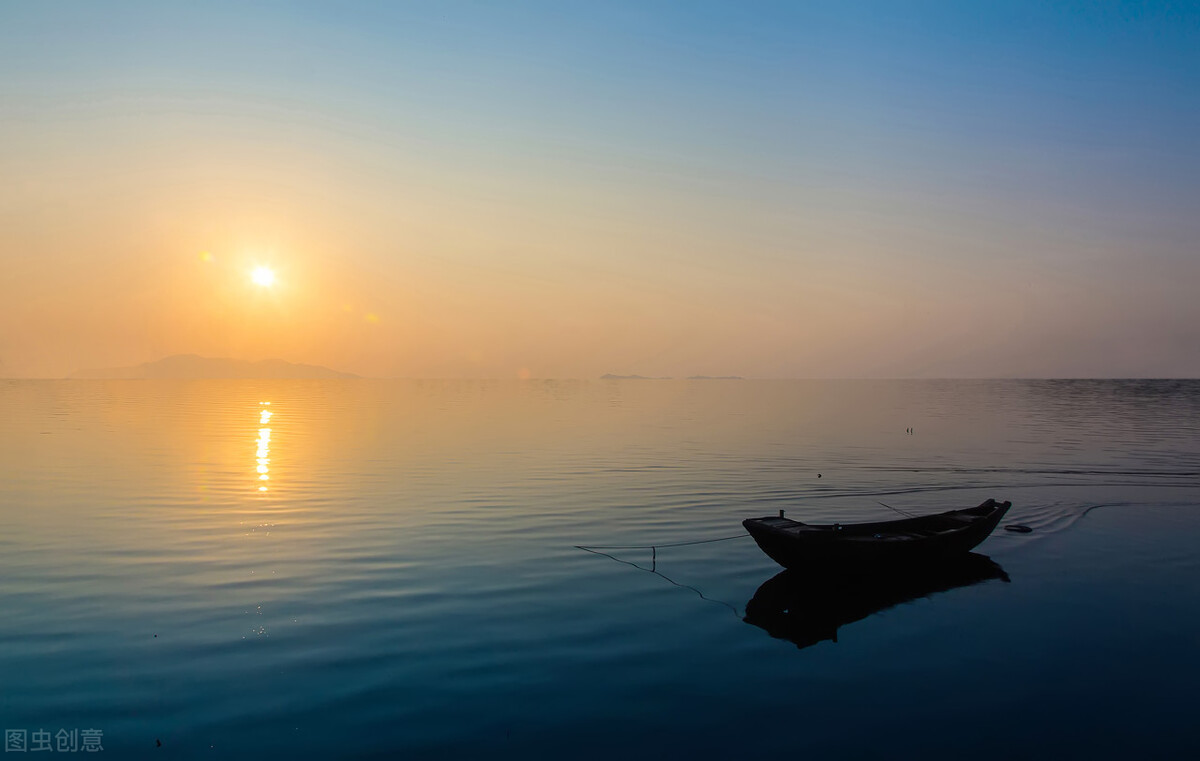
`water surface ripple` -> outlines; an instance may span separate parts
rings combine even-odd
[[[507,757],[748,757],[781,754],[959,757],[966,746],[982,757],[1113,755],[1144,750],[1147,736],[1165,756],[1200,752],[1188,710],[1200,667],[1193,634],[1199,609],[1200,383],[1185,381],[0,381],[0,718],[7,729],[100,728],[106,751],[125,755]],[[959,579],[900,579],[840,596],[820,577],[770,582],[780,570],[747,539],[672,547],[582,552],[576,546],[663,545],[735,535],[745,517],[778,513],[816,522],[889,519],[897,508],[920,514],[977,504],[990,496],[1014,502],[1008,521],[1028,525],[1032,534],[998,532],[977,550],[991,559]],[[788,601],[770,628],[742,621],[751,599]],[[978,718],[992,712],[1007,718],[978,746]],[[937,733],[911,731],[931,716],[939,716]]]

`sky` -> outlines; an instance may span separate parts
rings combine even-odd
[[[658,376],[727,375],[768,378],[915,377],[1198,377],[1200,361],[1200,5],[1192,3],[1002,2],[99,3],[9,1],[0,11],[0,377],[62,377],[77,369],[131,365],[182,352],[251,360],[278,358],[379,377],[591,378],[606,373]],[[253,282],[256,266],[275,272],[270,287]]]

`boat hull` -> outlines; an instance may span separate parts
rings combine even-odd
[[[898,521],[845,525],[810,525],[780,517],[747,519],[742,523],[764,553],[786,568],[800,567],[817,563],[845,563],[854,565],[907,564],[933,562],[967,553],[989,536],[1012,504],[988,500],[978,507]]]

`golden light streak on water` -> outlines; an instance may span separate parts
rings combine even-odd
[[[266,427],[273,413],[263,408],[260,412],[258,435],[256,453],[256,471],[260,484],[258,488],[259,493],[268,491],[268,486],[264,482],[269,481],[270,448],[271,428]],[[262,401],[259,406],[270,406],[270,401]]]

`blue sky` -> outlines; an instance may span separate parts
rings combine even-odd
[[[0,196],[0,255],[14,263],[2,288],[0,359],[10,374],[56,374],[80,365],[152,359],[155,352],[263,354],[274,348],[225,328],[223,341],[205,343],[183,325],[216,318],[197,311],[171,330],[154,328],[153,280],[199,249],[234,252],[270,239],[273,256],[294,265],[297,284],[337,265],[340,293],[323,302],[311,292],[284,314],[261,315],[290,357],[384,375],[740,374],[765,376],[1196,375],[1200,369],[1200,312],[1190,292],[1200,270],[1195,243],[1200,237],[1200,7],[1181,3],[905,3],[207,3],[8,3],[0,11],[0,169],[12,180]],[[126,286],[131,310],[102,343],[69,327]],[[383,318],[304,342],[302,336],[336,300]],[[63,289],[55,274],[74,261],[109,261],[111,283]],[[64,315],[38,335],[11,337],[49,304]],[[572,350],[583,334],[595,351]]]

